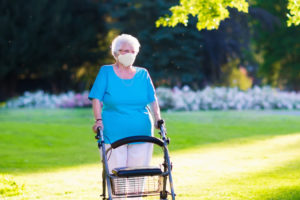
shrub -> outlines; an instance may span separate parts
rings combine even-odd
[[[242,91],[237,88],[215,87],[217,88],[207,87],[200,91],[192,91],[189,87],[185,86],[183,89],[173,88],[174,89],[164,88],[157,88],[157,94],[158,98],[161,109],[170,110],[183,110],[187,111],[202,110],[247,110],[252,109],[256,110],[271,109],[290,109],[288,110],[296,109],[300,110],[300,93],[292,92],[285,92],[278,89],[274,89],[270,87],[255,87],[246,91]]]
[[[248,109],[260,110],[277,109],[300,110],[300,93],[280,91],[281,90],[268,87],[255,87],[246,91],[242,91],[237,88],[219,87],[211,88],[213,87],[206,87],[205,89],[196,91],[191,90],[187,85],[181,89],[177,87],[172,88],[158,87],[156,91],[160,106],[162,110],[190,111],[205,110],[250,110]],[[18,108],[22,107],[31,108],[63,108],[86,107],[91,106],[91,102],[88,98],[88,90],[81,93],[75,93],[71,91],[63,94],[53,95],[40,91],[35,92],[25,92],[23,96],[8,101],[1,107],[14,108]]]
[[[55,95],[46,93],[42,91],[38,91],[36,92],[25,92],[23,96],[18,97],[8,101],[4,106],[4,107],[13,108],[24,108],[22,107],[31,108],[67,108],[82,107],[86,107],[91,106],[91,102],[88,99],[88,91],[84,91],[83,93],[75,93],[71,91],[68,92],[63,94]]]

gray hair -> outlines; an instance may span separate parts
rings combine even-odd
[[[139,52],[140,44],[138,40],[138,39],[131,35],[127,34],[122,34],[118,36],[112,41],[111,48],[112,55],[115,56],[118,52],[120,48],[121,44],[125,43],[130,44],[133,48],[136,55]]]

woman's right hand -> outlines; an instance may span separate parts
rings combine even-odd
[[[92,128],[94,133],[97,133],[97,128],[100,127],[101,127],[102,131],[104,127],[103,126],[102,120],[97,120],[99,121],[96,121]]]

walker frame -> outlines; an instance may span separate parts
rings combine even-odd
[[[98,141],[98,148],[101,149],[102,161],[102,196],[101,194],[102,200],[111,200],[121,198],[129,198],[153,196],[159,196],[161,200],[167,200],[170,195],[172,200],[175,200],[175,195],[172,176],[172,164],[170,160],[168,146],[170,139],[166,135],[166,129],[164,125],[164,121],[160,120],[158,123],[161,139],[149,136],[136,136],[123,138],[111,144],[111,147],[106,150],[101,147],[105,147],[103,132],[99,126],[97,129],[97,134],[95,137]],[[107,158],[107,153],[114,149],[127,144],[134,143],[136,142],[145,142],[152,143],[161,147],[162,147],[164,154],[164,159],[162,164],[163,170],[157,167],[147,167],[123,168],[113,169],[114,173],[109,173]],[[167,189],[167,183],[169,179],[170,193]],[[146,186],[153,189],[145,188],[146,181],[149,181]]]

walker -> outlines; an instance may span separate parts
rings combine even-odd
[[[95,137],[98,141],[98,148],[102,150],[102,163],[103,167],[102,174],[102,194],[101,196],[103,200],[110,200],[122,198],[129,198],[153,196],[159,196],[161,200],[167,200],[169,195],[174,200],[175,200],[175,195],[171,171],[172,169],[172,165],[169,156],[169,152],[167,146],[170,141],[166,136],[166,131],[163,120],[158,121],[158,126],[160,129],[160,133],[161,139],[149,136],[136,136],[123,138],[111,144],[110,149],[101,148],[104,144],[104,139],[103,132],[98,126],[97,130],[97,134]],[[112,170],[113,174],[109,173],[107,158],[108,152],[123,145],[136,142],[147,142],[152,143],[161,147],[164,153],[164,160],[162,164],[162,169],[159,167],[138,167],[130,168],[126,167],[120,168],[116,168]],[[170,193],[167,189],[167,183],[169,179]]]

